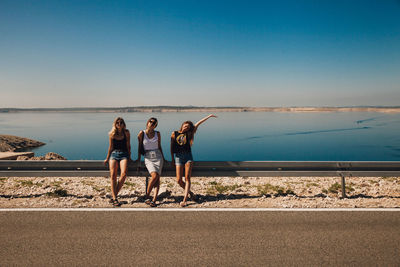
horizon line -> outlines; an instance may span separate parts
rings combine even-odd
[[[193,109],[197,108],[206,109],[211,109],[215,108],[220,109],[226,108],[239,109],[244,109],[248,108],[253,109],[262,109],[264,108],[269,109],[292,108],[400,108],[400,105],[357,105],[335,106],[336,105],[328,106],[314,106],[310,105],[288,106],[201,106],[187,105],[183,106],[175,105],[143,105],[139,106],[113,106],[109,107],[105,106],[96,106],[92,107],[88,106],[61,107],[0,107],[0,110],[57,110],[80,109],[140,109],[163,108],[170,108],[174,109],[178,108],[185,109]]]

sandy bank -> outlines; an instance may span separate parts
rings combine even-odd
[[[198,204],[190,200],[188,208],[194,207],[199,208],[224,207],[277,208],[393,208],[400,208],[400,177],[379,178],[375,177],[354,177],[346,179],[348,199],[341,199],[340,184],[340,178],[334,177],[257,178],[259,177],[246,178],[216,177],[214,178],[193,178],[192,190],[201,197]],[[112,207],[108,202],[110,195],[109,178],[104,177],[92,178],[59,178],[55,177],[39,178],[0,178],[0,208],[53,207]],[[126,207],[148,207],[143,202],[142,197],[145,191],[145,179],[141,177],[128,177],[125,184],[120,193],[120,200],[123,204],[121,208]],[[162,177],[162,181],[158,201],[158,208],[179,207],[178,203],[182,200],[183,189],[178,186],[173,177]]]

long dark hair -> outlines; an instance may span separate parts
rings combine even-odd
[[[149,122],[151,122],[153,126],[154,124],[156,128],[157,124],[158,126],[158,122],[157,118],[152,117],[149,119],[148,120],[146,124],[146,129]]]
[[[195,129],[193,122],[191,121],[186,121],[182,123],[180,130],[181,133],[184,125],[185,124],[189,124],[190,127],[188,131],[187,130],[188,139],[192,144],[194,137],[194,127]]]

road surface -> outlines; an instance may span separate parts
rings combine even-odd
[[[193,265],[210,266],[303,265],[361,265],[400,266],[400,212],[394,211],[184,211],[118,211],[0,211],[0,266],[15,265],[60,266],[69,265],[113,265],[172,266]]]

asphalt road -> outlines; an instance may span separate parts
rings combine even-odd
[[[136,211],[118,212],[98,211],[84,212],[80,211],[58,212],[20,211],[22,212],[0,212],[0,266],[15,265],[59,266],[70,265],[115,265],[170,266],[195,265],[207,266],[304,265],[361,265],[400,266],[400,212],[362,211],[326,211],[321,212],[285,211],[234,211],[154,212]]]

